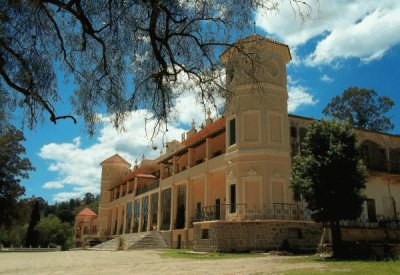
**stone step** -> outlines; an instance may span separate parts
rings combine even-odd
[[[114,251],[119,249],[120,238],[122,238],[123,245],[122,249],[155,249],[160,248],[158,249],[168,248],[168,247],[164,239],[160,233],[156,231],[147,232],[126,234],[120,235],[115,238],[95,246],[91,249],[102,250],[110,250]]]

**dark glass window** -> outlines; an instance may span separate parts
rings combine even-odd
[[[291,137],[296,138],[297,136],[297,128],[295,126],[291,126],[290,129],[290,131]]]
[[[236,211],[236,184],[232,184],[231,186],[230,184],[230,213],[235,213]]]
[[[235,118],[234,118],[230,120],[229,127],[229,145],[232,145],[236,143],[236,125]]]

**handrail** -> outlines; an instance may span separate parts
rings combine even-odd
[[[192,218],[193,222],[201,221],[220,220],[225,220],[228,215],[235,215],[245,219],[273,219],[296,220],[311,220],[311,212],[302,205],[281,203],[272,203],[268,204],[226,204],[207,206],[197,210]]]
[[[138,187],[137,190],[136,195],[139,195],[155,189],[159,188],[159,181],[157,180],[156,182],[149,184],[147,184],[142,187]]]

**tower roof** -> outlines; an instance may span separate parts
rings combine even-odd
[[[77,216],[88,216],[97,217],[97,215],[94,211],[87,207],[85,208],[78,213]]]
[[[105,163],[123,163],[129,165],[130,165],[130,163],[119,155],[120,154],[114,154],[114,155],[104,160],[99,164],[102,165]]]
[[[234,49],[238,48],[239,45],[243,45],[249,43],[256,42],[260,41],[269,43],[274,44],[281,48],[286,48],[286,53],[285,53],[287,60],[287,62],[291,60],[291,56],[290,51],[288,45],[285,44],[267,37],[262,36],[258,34],[252,34],[244,38],[238,40],[231,45],[233,46],[228,47],[220,56],[220,58],[224,61],[225,58],[226,60],[226,55]]]

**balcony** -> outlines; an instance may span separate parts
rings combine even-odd
[[[390,161],[379,159],[364,158],[363,160],[367,168],[372,171],[389,173],[396,174],[400,174],[400,161]]]
[[[294,204],[276,203],[270,204],[227,204],[207,206],[195,211],[195,215],[191,218],[193,222],[217,220],[226,220],[226,214],[239,216],[242,219],[250,220],[263,219],[271,219],[294,220],[311,220],[311,212],[302,206]]]
[[[137,188],[136,196],[137,196],[142,194],[153,190],[159,188],[159,182],[158,180],[152,183],[148,184],[147,184],[143,186]]]

